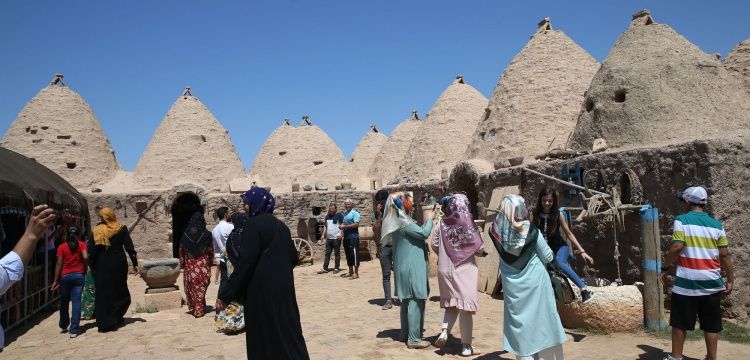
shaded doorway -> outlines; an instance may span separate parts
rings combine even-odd
[[[203,213],[203,209],[200,203],[200,199],[194,193],[188,192],[179,195],[174,201],[171,208],[172,224],[172,233],[173,257],[178,258],[179,256],[179,252],[180,240],[192,214],[197,211]]]
[[[450,182],[450,190],[457,193],[464,193],[468,198],[472,215],[476,219],[480,219],[478,212],[477,202],[479,201],[478,196],[478,192],[476,188],[476,177],[471,174],[463,172],[460,172],[453,177]]]

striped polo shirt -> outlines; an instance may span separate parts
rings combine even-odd
[[[684,243],[684,247],[680,254],[677,264],[676,277],[672,293],[688,296],[697,296],[710,295],[725,290],[725,285],[721,277],[721,266],[719,258],[719,247],[725,247],[729,244],[722,224],[704,212],[692,211],[675,217],[672,241]]]

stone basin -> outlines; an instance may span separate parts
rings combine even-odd
[[[173,287],[179,275],[181,270],[178,259],[174,258],[157,258],[155,259],[147,259],[139,261],[140,276],[146,283],[150,289]]]

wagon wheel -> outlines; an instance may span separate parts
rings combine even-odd
[[[303,263],[306,265],[313,265],[313,256],[314,252],[313,248],[311,244],[308,240],[300,238],[294,238],[293,240],[296,249],[298,253],[298,265],[302,265]]]
[[[625,204],[640,205],[643,203],[643,188],[637,175],[632,169],[627,169],[621,174],[620,181],[620,185],[621,203]]]

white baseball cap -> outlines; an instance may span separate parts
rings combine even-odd
[[[677,196],[678,199],[683,200],[695,204],[707,204],[707,192],[704,188],[699,186],[690,187],[685,190]]]

